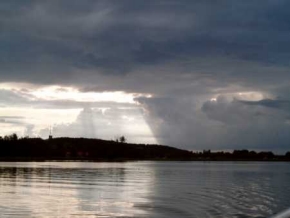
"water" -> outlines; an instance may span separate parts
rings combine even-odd
[[[234,162],[131,162],[123,163],[46,162],[42,163],[0,163],[0,217],[62,217],[138,217],[177,218],[188,217],[192,218],[221,217],[235,217],[239,218],[254,217],[267,217],[272,214],[290,207],[290,163]]]

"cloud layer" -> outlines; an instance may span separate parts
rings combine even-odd
[[[194,149],[211,148],[275,148],[287,149],[289,126],[289,112],[290,75],[289,70],[290,48],[290,16],[288,12],[290,2],[286,0],[260,0],[254,1],[224,0],[220,1],[212,0],[176,1],[150,0],[146,1],[114,0],[99,1],[89,0],[79,1],[75,0],[47,1],[25,0],[20,2],[12,0],[0,4],[0,67],[0,83],[21,84],[18,88],[12,87],[0,90],[0,106],[9,108],[13,107],[64,110],[90,108],[94,114],[101,108],[112,108],[117,111],[124,107],[133,107],[144,112],[136,123],[146,121],[158,141],[162,143]],[[31,90],[56,84],[60,87],[72,87],[84,96],[88,93],[96,93],[121,91],[128,94],[135,93],[135,102],[128,103],[113,100],[98,102],[93,100],[81,101],[69,98],[57,99],[45,99],[31,96]],[[84,113],[80,112],[70,124],[71,128],[80,129],[80,120]],[[125,127],[117,127],[104,133],[91,136],[100,137],[120,131]],[[36,122],[28,121],[29,132],[33,131],[31,127],[37,128]],[[94,125],[101,123],[103,118],[94,119]],[[108,116],[107,121],[117,119],[113,116]],[[22,87],[23,83],[28,84],[26,90]],[[1,116],[6,116],[8,112],[2,111]],[[133,137],[135,131],[131,130],[129,134]],[[91,125],[86,129],[94,129]]]

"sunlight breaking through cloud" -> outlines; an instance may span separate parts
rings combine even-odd
[[[0,83],[0,89],[6,90],[10,90],[16,92],[25,96],[31,100],[45,100],[49,101],[56,100],[69,100],[83,102],[110,102],[125,103],[134,104],[136,103],[134,99],[140,97],[149,97],[153,96],[149,94],[131,93],[127,93],[123,91],[118,91],[110,92],[106,91],[102,92],[80,92],[77,88],[65,86],[55,86],[57,85],[49,86],[33,87],[33,89],[27,84],[25,84],[27,88],[23,88],[22,84],[12,83]]]

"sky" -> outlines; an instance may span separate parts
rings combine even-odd
[[[0,121],[1,135],[16,133],[20,136],[40,137],[47,138],[51,127],[54,137],[82,137],[108,139],[115,139],[123,134],[131,143],[159,143],[192,150],[210,149],[214,150],[227,149],[290,150],[290,0],[148,0],[144,1],[120,0],[68,0],[50,1],[28,0],[0,0]]]

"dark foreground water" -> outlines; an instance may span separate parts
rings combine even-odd
[[[98,217],[158,217],[170,218],[195,217],[199,218],[214,217],[267,217],[276,212],[290,207],[290,163],[227,162],[139,162],[117,163],[94,163],[74,162],[68,163],[46,162],[44,163],[0,163],[0,217]]]

